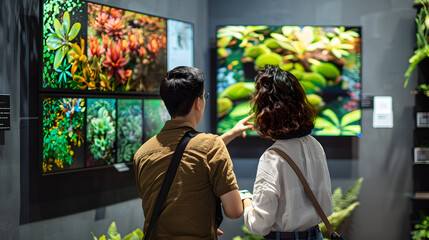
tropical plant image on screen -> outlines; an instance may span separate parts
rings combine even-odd
[[[170,120],[170,116],[165,106],[163,101],[160,99],[144,99],[144,114],[143,133],[144,141],[146,141],[152,137],[159,133],[162,128],[167,120]]]
[[[78,43],[80,38],[86,38],[86,24],[82,24],[84,20],[84,2],[79,0],[73,1],[67,1],[67,4],[62,0],[44,0],[43,3],[43,88],[71,88],[71,84],[73,81],[73,76],[71,72],[71,56],[70,54],[74,44]]]
[[[142,110],[143,104],[143,100],[139,99],[118,99],[118,141],[117,162],[127,162],[131,161],[134,154],[139,148],[143,142],[143,133],[142,129],[143,121],[143,114]]]
[[[241,119],[251,113],[250,98],[254,89],[254,78],[259,70],[268,64],[278,66],[282,69],[290,72],[297,77],[305,91],[309,102],[317,109],[318,113],[312,134],[323,136],[359,136],[361,132],[360,120],[361,116],[360,104],[361,94],[361,49],[360,28],[346,27],[341,26],[333,27],[299,26],[225,26],[217,30],[217,116],[218,120],[217,131],[220,135],[230,129]]]
[[[98,165],[111,164],[115,162],[115,156],[116,148],[115,150],[116,132],[116,99],[99,99],[87,98],[87,141],[88,145],[86,166],[93,166]]]
[[[81,98],[43,98],[43,158],[42,167],[43,173],[55,172],[70,169],[84,167],[84,132],[83,132],[85,108],[85,101]]]
[[[51,88],[110,91],[134,91],[157,92],[161,81],[166,71],[166,20],[161,18],[82,1],[63,1],[45,0],[43,16],[44,20],[44,32],[43,39],[44,53],[43,88]]]
[[[166,21],[165,19],[109,7],[91,3],[88,3],[88,53],[90,61],[95,62],[99,61],[102,72],[106,73],[107,81],[105,84],[108,89],[126,91],[134,91],[157,92],[160,82],[163,78],[166,70]]]

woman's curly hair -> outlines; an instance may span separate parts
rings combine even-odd
[[[255,91],[254,96],[251,101],[255,115],[255,126],[258,133],[261,137],[273,140],[280,139],[286,135],[299,131],[308,131],[314,128],[314,119],[317,113],[316,109],[308,102],[306,95],[299,82],[293,74],[270,65],[266,65],[264,69],[260,70],[255,78]]]

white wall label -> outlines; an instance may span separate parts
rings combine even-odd
[[[390,96],[374,96],[374,100],[373,123],[373,127],[376,128],[392,128],[393,126],[393,114],[392,101],[392,97]]]

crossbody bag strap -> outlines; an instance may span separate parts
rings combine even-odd
[[[305,191],[313,204],[318,214],[321,218],[327,228],[328,231],[330,235],[334,234],[337,235],[337,234],[333,229],[330,223],[322,209],[319,203],[315,197],[306,180],[302,173],[294,162],[286,153],[281,150],[277,148],[270,148],[267,150],[272,150],[279,154],[280,156],[286,160],[295,172],[302,184],[305,190]]]
[[[160,191],[157,198],[152,214],[147,231],[144,235],[144,240],[148,240],[155,223],[159,216],[161,212],[161,206],[165,201],[171,186],[174,179],[179,165],[185,149],[190,140],[195,136],[200,133],[196,131],[193,130],[186,132],[179,142],[176,148],[171,161],[168,168]]]

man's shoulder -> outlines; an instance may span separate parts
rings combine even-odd
[[[210,133],[200,133],[194,137],[190,142],[189,144],[191,149],[200,149],[206,151],[207,151],[212,148],[217,146],[218,147],[224,145],[224,144],[221,138],[217,135]]]
[[[154,136],[142,144],[135,154],[135,159],[138,158],[140,158],[144,156],[149,155],[153,153],[161,150],[160,144],[159,143],[156,139],[156,136]]]

